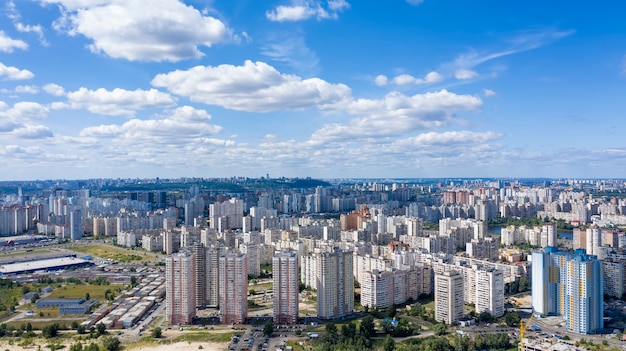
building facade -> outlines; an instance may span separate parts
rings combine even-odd
[[[299,304],[299,297],[298,256],[296,251],[290,250],[286,250],[276,254],[273,258],[273,277],[274,281],[273,286],[273,313],[274,323],[279,324],[294,324],[298,322]]]
[[[354,279],[352,266],[353,262],[352,253],[343,251],[339,249],[336,249],[331,252],[316,252],[314,255],[317,274],[317,286],[318,296],[317,307],[318,317],[322,319],[337,319],[352,315],[354,307]]]
[[[247,317],[248,273],[248,264],[247,257],[244,253],[230,252],[219,257],[219,298],[220,320],[222,324],[244,324]]]
[[[435,275],[434,283],[435,313],[435,320],[448,324],[451,324],[463,317],[464,299],[464,287],[463,276],[461,273],[454,271],[447,271]]]
[[[190,324],[195,316],[196,312],[195,279],[195,263],[193,253],[186,251],[170,255],[166,259],[166,312],[168,324],[173,325]]]

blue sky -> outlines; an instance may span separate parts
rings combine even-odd
[[[342,0],[202,1],[142,0],[0,0],[0,159],[2,180],[25,179],[116,177],[246,176],[379,177],[624,177],[626,169],[626,22],[622,19],[626,4],[612,2],[610,7],[560,1]]]

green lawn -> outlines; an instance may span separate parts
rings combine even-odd
[[[119,284],[103,285],[90,285],[86,284],[84,285],[65,285],[60,288],[55,288],[52,292],[48,297],[55,298],[85,298],[86,293],[89,293],[91,300],[100,300],[101,302],[105,300],[104,298],[105,290],[110,289],[116,296],[120,294],[116,292],[117,288],[123,289],[123,285]]]
[[[216,333],[213,331],[206,330],[208,331],[197,331],[187,332],[172,339],[171,342],[229,342],[232,338],[233,335],[237,333],[237,332]]]
[[[120,262],[127,262],[147,260],[151,259],[154,257],[145,255],[145,252],[125,249],[104,245],[91,245],[89,246],[74,246],[68,247],[68,249],[101,258],[113,260]]]

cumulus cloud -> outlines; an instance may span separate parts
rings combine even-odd
[[[42,89],[47,93],[54,96],[63,96],[65,95],[65,91],[63,87],[59,85],[52,83],[50,83],[43,86]]]
[[[325,7],[322,1],[318,1],[310,0],[306,1],[300,0],[293,0],[290,6],[281,5],[271,10],[266,12],[266,16],[269,20],[278,22],[291,21],[300,21],[315,17],[317,20],[330,19],[337,19],[339,13],[349,8],[350,4],[344,0],[330,0],[326,2]]]
[[[154,89],[146,90],[137,89],[133,91],[117,88],[111,91],[101,88],[93,91],[83,87],[75,91],[67,93],[68,104],[59,105],[57,103],[53,108],[60,108],[67,107],[73,109],[85,109],[93,113],[116,116],[133,116],[136,110],[171,106],[175,104],[175,101],[171,95]],[[57,87],[48,88],[52,90],[59,92]]]
[[[472,70],[468,69],[459,69],[455,71],[455,78],[459,80],[467,80],[472,79],[478,76],[478,73]]]
[[[0,30],[0,52],[12,53],[15,49],[19,49],[24,50],[28,48],[28,44],[21,40],[13,39],[4,33],[4,31]]]
[[[449,131],[447,132],[431,132],[420,134],[414,137],[404,139],[397,142],[399,144],[406,146],[415,146],[424,147],[440,145],[445,146],[450,146],[454,144],[486,143],[495,140],[502,138],[502,133],[490,132],[454,131]]]
[[[37,86],[31,85],[20,85],[15,87],[14,92],[17,93],[33,94],[37,94],[39,92],[39,88]]]
[[[12,108],[2,111],[0,111],[0,116],[6,116],[11,118],[17,121],[25,120],[34,120],[43,119],[47,117],[49,112],[48,108],[36,102],[16,102]]]
[[[6,66],[0,62],[0,77],[5,77],[5,79],[14,80],[24,80],[33,78],[34,74],[28,70],[24,69],[19,69],[15,67],[11,66]]]
[[[374,78],[374,83],[379,86],[385,86],[390,83],[397,85],[402,85],[415,84],[419,85],[424,84],[430,84],[442,81],[444,77],[437,72],[431,71],[422,78],[415,77],[409,74],[402,74],[394,77],[390,80],[384,75],[379,75]]]
[[[374,82],[377,86],[385,86],[387,85],[389,81],[387,77],[384,75],[379,75],[375,77]]]
[[[48,127],[41,125],[35,125],[27,124],[19,128],[14,129],[11,134],[12,136],[20,138],[29,139],[34,139],[49,138],[53,136],[52,131]]]
[[[218,105],[229,109],[253,112],[267,112],[271,111],[300,109],[314,106],[325,108],[344,101],[352,97],[350,88],[342,84],[332,84],[318,78],[303,79],[295,75],[282,74],[273,67],[263,62],[246,61],[243,66],[235,66],[226,64],[217,66],[197,66],[187,70],[177,70],[169,73],[157,75],[152,81],[152,85],[158,87],[164,87],[174,94],[187,97],[193,101],[213,105]]]
[[[328,124],[312,134],[311,141],[320,142],[350,138],[376,138],[401,135],[401,134],[421,129],[439,128],[449,124],[457,112],[478,110],[483,106],[480,98],[469,95],[458,95],[445,90],[409,96],[396,92],[391,92],[382,99],[375,100],[371,99],[358,99],[345,106],[345,110],[348,114],[359,116],[346,124]]]
[[[91,40],[90,50],[95,53],[103,53],[111,57],[135,61],[177,61],[204,56],[199,47],[208,47],[228,39],[229,31],[223,22],[216,18],[204,15],[196,9],[177,0],[153,0],[148,7],[143,0],[104,0],[92,1],[70,0],[42,0],[45,2],[59,4],[63,7],[62,17],[55,22],[55,28],[71,35],[80,34]]]
[[[158,161],[160,155],[164,155],[171,151],[176,150],[177,156],[169,156],[164,159],[186,159],[186,153],[193,154],[198,150],[202,149],[207,152],[216,150],[221,147],[229,147],[234,145],[233,141],[214,137],[214,135],[222,131],[222,127],[210,124],[211,116],[205,111],[188,106],[184,106],[175,109],[167,114],[144,120],[140,119],[132,119],[120,124],[104,125],[89,127],[82,130],[79,136],[82,141],[107,139],[107,145],[97,152],[108,154],[114,158],[119,158],[119,152],[126,150],[131,158],[141,158],[136,161],[144,163],[148,160]],[[179,152],[185,150],[183,154]],[[176,163],[177,161],[167,163]]]
[[[52,136],[52,132],[45,126],[36,124],[38,120],[45,119],[48,115],[50,109],[36,102],[17,102],[11,108],[5,103],[0,103],[0,134],[11,137],[32,139],[37,138],[46,138]]]
[[[484,89],[483,91],[483,95],[486,97],[492,97],[497,95],[498,94],[494,91],[490,89]]]

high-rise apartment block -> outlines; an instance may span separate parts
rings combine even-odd
[[[238,229],[242,228],[243,220],[244,204],[243,200],[235,199],[233,198],[220,203],[211,204],[209,209],[210,223],[210,228],[216,229],[220,232],[223,232],[228,229]]]
[[[286,250],[276,254],[273,258],[273,302],[273,313],[274,323],[279,324],[293,324],[297,323],[299,310],[299,296],[298,257],[297,252],[292,250]]]
[[[187,324],[191,323],[196,314],[196,303],[195,268],[195,263],[193,253],[186,251],[170,255],[166,259],[166,312],[168,324],[173,325]]]
[[[558,313],[557,297],[560,280],[558,270],[558,266],[555,265],[551,252],[554,252],[555,248],[549,248],[544,251],[532,252],[532,277],[533,281],[532,288],[532,305],[535,312],[541,315],[554,315]]]
[[[352,253],[343,251],[339,249],[335,249],[331,252],[317,252],[313,254],[315,260],[317,275],[318,306],[317,307],[318,317],[322,319],[337,319],[345,317],[353,313],[354,305],[354,280],[352,267],[353,263],[353,257]]]
[[[464,299],[464,288],[463,275],[455,271],[446,271],[435,275],[434,283],[435,313],[435,320],[448,324],[451,324],[463,317]]]
[[[566,274],[565,300],[564,300],[566,316],[566,326],[569,331],[581,334],[597,333],[604,327],[603,322],[603,303],[602,268],[601,262],[595,256],[585,255],[575,255],[568,263]]]
[[[559,314],[564,316],[566,320],[566,326],[569,331],[581,334],[589,334],[596,333],[603,328],[603,286],[602,263],[593,255],[587,255],[585,249],[578,249],[575,253],[567,252],[559,252],[557,248],[550,248],[543,252],[533,252],[532,257],[532,295],[533,308],[537,313],[545,315],[554,315]]]
[[[227,253],[219,257],[219,303],[221,323],[226,324],[240,324],[244,323],[247,317],[248,270],[248,265],[247,256],[242,253],[233,252]]]
[[[490,314],[494,317],[500,317],[504,315],[504,285],[503,272],[492,267],[482,267],[476,270],[475,274],[476,294],[475,301],[476,313],[488,312]]]

